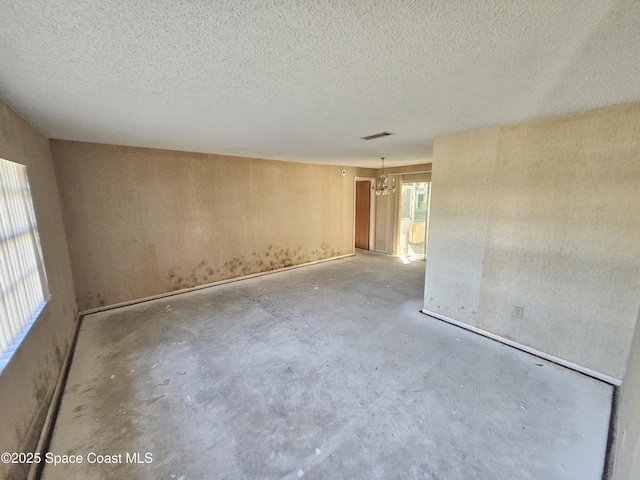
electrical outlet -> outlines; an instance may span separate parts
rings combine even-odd
[[[523,307],[519,306],[513,306],[512,315],[513,319],[514,318],[522,319],[524,311],[523,312]]]

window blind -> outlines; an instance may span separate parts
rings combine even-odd
[[[0,338],[0,369],[4,366],[46,303],[48,292],[38,233],[30,190],[25,166],[0,158]]]

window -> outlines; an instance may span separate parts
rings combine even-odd
[[[49,296],[31,195],[25,166],[0,158],[0,342],[0,371],[4,368],[13,353],[43,308]]]

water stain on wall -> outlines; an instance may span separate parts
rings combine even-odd
[[[166,282],[164,287],[159,287],[157,294],[186,289],[253,274],[267,272],[339,256],[341,255],[341,251],[326,243],[322,243],[314,248],[298,247],[281,247],[271,244],[267,246],[261,251],[254,251],[249,255],[238,255],[225,259],[215,258],[201,259],[193,267],[183,266],[171,268],[161,282]],[[89,292],[82,298],[77,299],[84,310],[105,306],[109,304],[108,300],[101,295]]]

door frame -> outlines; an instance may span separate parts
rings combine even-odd
[[[354,177],[353,190],[353,220],[352,225],[353,227],[352,250],[355,254],[355,232],[356,210],[356,204],[357,182],[362,181],[368,181],[370,184],[370,198],[369,221],[369,251],[374,251],[375,247],[375,196],[374,192],[375,184],[375,178],[369,177]]]
[[[400,224],[402,220],[403,189],[404,181],[401,174],[396,182],[397,190],[397,202],[395,211],[394,228],[394,236],[393,255],[400,255],[401,235],[401,226]]]
[[[427,179],[421,179],[418,174],[414,174],[414,178],[405,180],[401,179],[399,183],[399,197],[396,214],[395,229],[396,227],[395,237],[394,254],[397,255],[400,253],[401,233],[400,223],[402,219],[402,191],[404,183],[429,183],[429,186],[427,200],[427,210],[425,214],[425,228],[424,251],[424,258],[426,258],[427,252],[428,238],[431,201],[431,177],[429,171]]]

